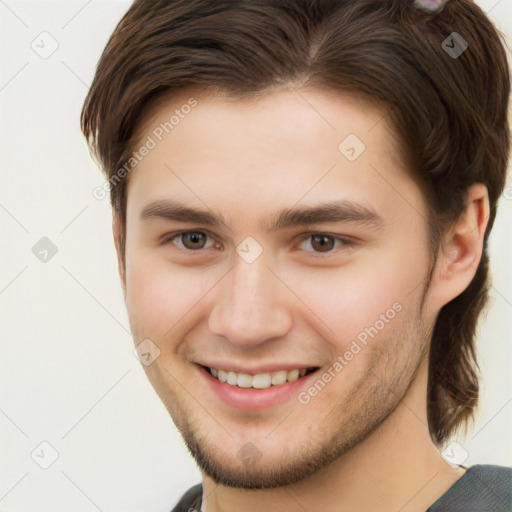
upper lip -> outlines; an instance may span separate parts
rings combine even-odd
[[[307,365],[300,363],[293,364],[287,363],[276,363],[253,366],[249,367],[227,362],[212,362],[208,363],[204,362],[198,362],[197,364],[210,368],[220,369],[228,371],[233,371],[237,373],[244,373],[253,375],[261,373],[273,372],[274,371],[285,370],[289,371],[295,369],[303,369],[318,368],[318,366],[311,365]]]

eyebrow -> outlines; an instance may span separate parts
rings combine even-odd
[[[298,226],[305,226],[315,224],[341,222],[361,224],[376,230],[382,228],[385,223],[383,219],[373,208],[347,200],[340,200],[321,203],[316,205],[295,207],[284,209],[263,222],[262,226],[268,233],[278,230]],[[179,202],[168,200],[157,200],[145,206],[140,215],[142,220],[154,218],[187,223],[194,223],[209,227],[218,228],[227,225],[224,217],[209,210],[193,208]]]

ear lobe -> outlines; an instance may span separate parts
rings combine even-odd
[[[485,233],[489,217],[489,201],[487,188],[482,184],[478,183],[471,186],[468,192],[466,209],[459,220],[454,224],[444,236],[431,288],[431,310],[438,311],[446,304],[462,293],[470,284],[475,274],[482,256]]]
[[[444,247],[444,251],[448,268],[457,271],[466,270],[473,267],[475,273],[480,261],[483,249],[483,240],[489,217],[489,202],[487,188],[482,184],[475,184],[469,189],[466,210],[462,217],[449,232]]]
[[[125,248],[123,242],[124,237],[122,224],[118,214],[114,214],[113,219],[112,227],[113,231],[114,242],[116,250],[118,263],[118,270],[122,285],[123,289],[123,293],[126,300],[126,284],[125,261]]]

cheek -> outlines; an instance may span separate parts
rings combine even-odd
[[[200,275],[196,269],[179,268],[164,261],[157,261],[140,253],[134,253],[127,258],[126,276],[127,288],[127,295],[126,302],[129,315],[137,318],[139,323],[143,326],[146,336],[152,336],[156,338],[163,338],[188,314],[193,314],[193,309],[208,290],[202,285]]]
[[[308,314],[310,319],[328,339],[335,340],[341,350],[361,333],[378,322],[377,327],[386,331],[394,325],[398,324],[397,319],[402,316],[407,304],[414,303],[420,295],[423,287],[419,286],[424,282],[423,270],[427,263],[417,259],[397,255],[396,250],[372,254],[368,253],[348,265],[328,270],[316,270],[304,275],[296,281],[297,294],[315,315]],[[386,317],[382,325],[381,314]]]

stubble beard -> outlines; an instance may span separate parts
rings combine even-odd
[[[265,451],[260,440],[254,440],[254,445],[261,448],[262,459],[245,466],[237,455],[241,446],[234,438],[232,446],[219,446],[215,439],[201,428],[200,419],[193,420],[178,404],[182,403],[174,397],[161,396],[189,451],[202,471],[218,484],[234,488],[249,489],[268,489],[294,484],[326,468],[364,441],[393,413],[406,395],[415,379],[420,365],[427,356],[431,332],[425,328],[421,320],[421,311],[415,310],[400,331],[395,333],[395,339],[375,339],[370,358],[366,359],[366,368],[357,382],[351,384],[350,393],[332,407],[329,403],[327,413],[321,418],[315,415],[316,424],[307,439],[297,439],[294,446],[292,439],[286,439],[288,454],[265,464]],[[308,418],[306,406],[295,414],[290,416],[292,422]],[[315,400],[321,400],[321,392]],[[280,454],[271,454],[275,458]]]

